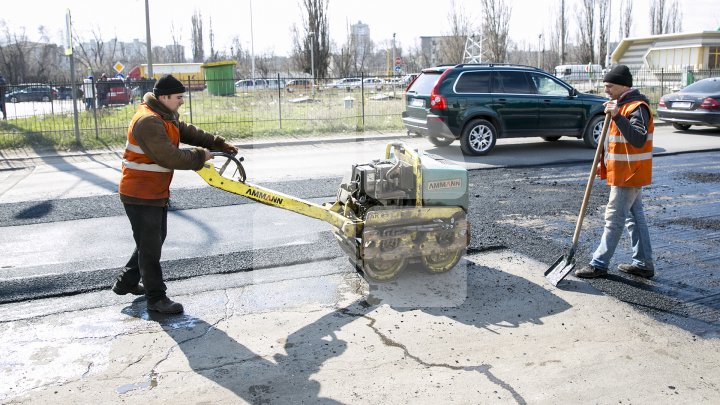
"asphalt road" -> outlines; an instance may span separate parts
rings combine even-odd
[[[647,311],[659,320],[677,325],[701,335],[715,336],[720,330],[720,296],[716,290],[719,283],[720,206],[718,202],[720,162],[716,152],[656,156],[654,183],[645,194],[646,207],[657,261],[657,276],[651,282],[614,273],[608,279],[589,281],[594,288]],[[13,302],[42,297],[59,296],[106,289],[132,247],[121,206],[109,187],[101,187],[105,192],[45,199],[32,198],[0,204],[0,245],[6,253],[0,263],[0,302]],[[258,206],[235,196],[203,185],[174,189],[169,238],[165,248],[164,267],[168,280],[181,280],[211,273],[235,273],[344,257],[324,223],[298,221],[298,215],[275,210],[257,212]],[[516,252],[544,263],[551,263],[568,248],[588,169],[588,164],[580,160],[527,167],[526,160],[515,161],[519,168],[493,166],[470,172],[472,243],[468,252],[481,260],[483,252],[504,251]],[[268,181],[265,186],[306,199],[332,200],[341,178],[329,175],[311,180]],[[586,262],[601,233],[603,207],[607,199],[607,188],[598,182],[592,197],[577,256],[579,264]],[[616,255],[616,264],[630,257],[626,239]],[[570,277],[561,288],[575,288],[580,281]],[[333,270],[348,273],[355,271],[348,263]],[[720,135],[711,131],[698,131],[712,141]],[[507,157],[513,146],[506,146],[497,152]],[[454,154],[454,148],[438,148],[437,153]],[[519,148],[526,150],[539,147],[522,144]],[[540,148],[560,144],[539,143]],[[105,179],[98,184],[112,183]]]

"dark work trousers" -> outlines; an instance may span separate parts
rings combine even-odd
[[[148,301],[153,302],[165,297],[166,287],[164,282],[160,263],[162,247],[167,234],[167,219],[168,207],[124,204],[125,211],[130,221],[136,246],[134,251],[123,272],[117,277],[117,282],[123,286],[128,288],[138,284],[141,279],[144,285]]]

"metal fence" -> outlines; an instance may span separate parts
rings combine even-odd
[[[237,79],[186,83],[188,88],[184,106],[180,108],[181,119],[207,131],[235,139],[257,136],[350,132],[379,129],[402,130],[401,113],[404,109],[403,95],[406,85],[394,77],[361,77],[349,83],[337,83],[339,79],[318,80],[314,83],[307,78],[283,77],[278,76],[271,79],[255,79],[256,84],[249,86],[242,81],[236,85]],[[75,83],[74,101],[70,83],[57,83],[42,85],[56,91],[51,100],[46,98],[27,101],[11,96],[18,90],[39,85],[8,85],[6,89],[7,121],[0,121],[0,147],[25,146],[29,144],[63,146],[79,141],[83,146],[123,142],[128,125],[144,92],[148,88],[147,83],[129,82],[127,89],[129,100],[116,99],[101,107],[96,99],[87,109],[82,83]],[[77,133],[74,127],[77,116]]]
[[[277,77],[267,79],[257,79],[250,85],[249,79],[236,84],[237,78],[220,82],[204,81],[189,83],[185,104],[181,109],[182,119],[203,129],[233,139],[271,135],[352,132],[371,130],[403,130],[401,114],[404,109],[403,95],[407,84],[396,77],[360,77],[340,83],[340,78],[312,82],[306,77]],[[129,82],[130,102],[86,109],[82,93],[82,83],[75,83],[76,95],[74,107],[70,83],[58,83],[34,86],[52,87],[57,93],[51,101],[27,101],[9,102],[8,95],[29,85],[7,85],[6,90],[7,121],[0,121],[0,148],[33,145],[63,146],[79,142],[85,147],[124,142],[128,124],[144,91],[152,87],[148,83]],[[720,70],[630,69],[634,77],[634,86],[647,95],[654,107],[662,95],[680,89],[689,83],[708,77],[720,77]],[[569,82],[580,90],[603,94],[602,76]],[[210,89],[225,88],[222,95],[214,94]]]

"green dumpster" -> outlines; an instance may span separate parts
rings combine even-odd
[[[202,66],[207,86],[208,94],[213,95],[222,96],[235,94],[234,79],[235,61],[219,61],[217,62],[211,62],[203,64]]]

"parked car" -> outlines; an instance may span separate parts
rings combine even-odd
[[[503,64],[461,64],[454,66],[443,66],[424,69],[408,88],[405,95],[406,109],[402,114],[402,120],[408,132],[425,136],[436,146],[446,146],[459,139],[462,152],[468,155],[485,155],[493,149],[498,138],[513,137],[541,137],[548,141],[556,141],[563,136],[581,139],[590,147],[596,147],[604,119],[604,97],[581,93],[568,84],[540,69],[521,65]]]
[[[285,89],[289,92],[293,92],[297,90],[307,90],[311,89],[312,85],[312,79],[293,79],[286,82]]]
[[[106,104],[110,105],[115,104],[129,104],[131,100],[132,96],[132,90],[127,87],[125,81],[121,78],[109,78],[107,81],[107,85],[109,90],[107,97]]]
[[[351,90],[360,87],[362,80],[361,78],[342,78],[334,81],[328,84],[326,88],[333,89],[344,89]]]
[[[661,96],[657,110],[658,119],[671,123],[675,129],[686,131],[693,125],[720,127],[720,77],[701,79],[677,92]]]
[[[266,79],[267,85],[268,88],[277,90],[278,88],[282,89],[285,88],[286,84],[285,79]]]
[[[254,89],[261,89],[268,88],[268,81],[264,79],[245,79],[243,80],[238,80],[235,84],[235,88],[245,90]]]
[[[382,79],[378,78],[366,78],[362,80],[362,84],[365,89],[367,89],[382,90],[385,83],[386,82]]]
[[[38,84],[22,84],[24,85],[19,85],[12,91],[5,94],[5,101],[15,103],[29,101],[36,101],[49,102],[58,98],[58,93],[56,89],[48,85]]]
[[[70,86],[60,86],[56,87],[58,95],[57,98],[60,100],[67,100],[72,99],[71,88]],[[79,86],[75,86],[75,99],[83,99],[83,92]]]

